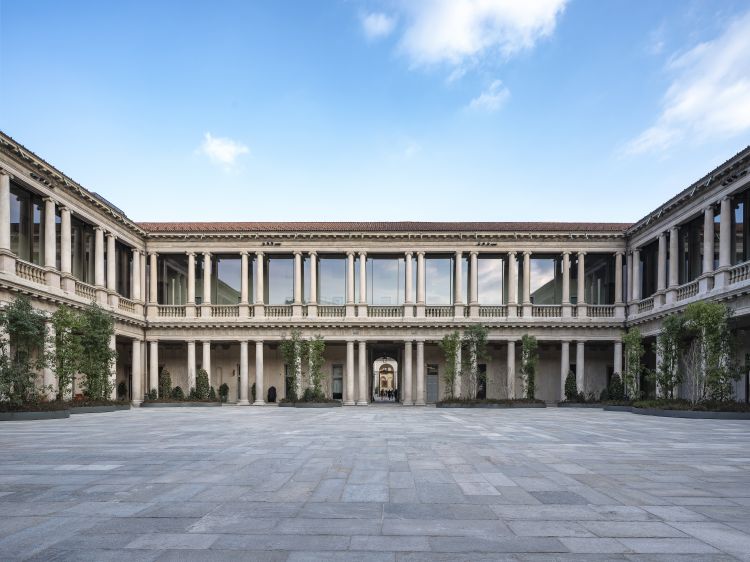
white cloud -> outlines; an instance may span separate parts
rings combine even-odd
[[[249,153],[249,148],[243,144],[229,138],[215,137],[208,132],[204,134],[204,139],[197,152],[208,157],[213,163],[218,164],[226,168],[231,168],[235,163],[237,159],[240,155]]]
[[[525,49],[532,48],[539,39],[549,35],[554,31],[558,19],[568,0],[413,0],[404,5],[408,24],[400,43],[400,48],[415,65],[430,65],[444,63],[459,65],[490,53],[496,53],[507,58]]]
[[[363,16],[361,19],[363,30],[367,38],[371,40],[382,38],[391,34],[395,27],[396,19],[383,13],[371,13]]]
[[[671,59],[667,68],[672,77],[672,81],[663,98],[663,109],[654,124],[628,143],[624,150],[626,154],[635,154],[664,151],[687,138],[700,142],[717,138],[727,138],[750,129],[750,34],[747,30],[750,25],[750,12],[729,26],[722,35],[711,41],[700,44],[682,54]]]
[[[503,106],[510,96],[510,91],[504,86],[500,80],[494,80],[490,86],[477,97],[471,100],[468,106],[469,109],[474,110],[490,112],[494,112],[498,110]]]

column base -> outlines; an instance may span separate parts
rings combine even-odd
[[[0,271],[9,274],[15,275],[16,271],[16,256],[9,250],[5,249],[0,251]]]
[[[343,402],[344,407],[345,406],[354,406],[356,405],[355,402],[350,400],[347,400]]]
[[[345,316],[351,318],[356,316],[356,307],[354,304],[348,303],[345,306]]]
[[[108,294],[107,300],[109,305],[114,308],[118,308],[119,302],[119,296],[115,293],[113,292]]]
[[[566,303],[562,305],[562,318],[571,318],[572,316],[572,309],[571,305]]]
[[[512,303],[507,305],[507,317],[510,318],[517,318],[518,316],[518,308],[516,303]]]
[[[56,288],[60,288],[60,274],[56,269],[52,268],[47,268],[45,272],[45,281],[48,286]]]
[[[410,399],[409,399],[401,402],[401,405],[404,406],[414,406],[414,401]]]
[[[532,306],[529,302],[529,304],[524,304],[522,307],[522,316],[528,318],[532,316]]]
[[[302,304],[297,303],[292,305],[292,316],[297,318],[301,318],[303,315],[303,308]]]
[[[654,308],[659,308],[657,307],[665,306],[664,305],[666,301],[666,296],[664,292],[658,292],[654,294]]]
[[[588,316],[588,314],[587,309],[588,311],[587,305],[577,305],[577,309],[576,313],[578,318],[584,318]]]
[[[212,314],[211,313],[211,307],[210,303],[205,303],[200,305],[200,317],[203,318],[211,318]]]
[[[728,268],[723,270],[717,270],[714,275],[714,288],[721,288],[725,287],[729,285],[729,273]]]
[[[368,317],[368,305],[366,304],[361,304],[357,305],[357,317]]]
[[[454,318],[464,318],[465,314],[464,310],[465,308],[463,304],[455,304],[454,307]]]
[[[624,319],[625,317],[625,305],[622,303],[617,303],[615,306],[615,318],[620,319]]]
[[[254,406],[262,406],[266,405],[265,401],[263,400],[255,400],[253,403]]]
[[[250,404],[248,400],[246,399],[244,400],[239,400],[236,404],[240,406],[249,406]]]
[[[417,406],[424,406],[427,404],[423,401],[417,400],[414,405]]]
[[[714,284],[713,273],[706,273],[699,278],[699,293],[707,293],[712,289]]]
[[[147,305],[147,318],[150,319],[154,319],[158,317],[158,305],[156,304],[151,303]]]
[[[671,288],[667,290],[665,297],[665,304],[667,305],[672,304],[677,301],[676,300],[676,290],[675,288]]]
[[[410,318],[414,317],[414,305],[411,303],[405,303],[403,307],[403,314],[404,318]]]
[[[469,317],[472,318],[479,318],[479,305],[477,304],[470,304],[469,307]]]
[[[317,303],[307,304],[307,317],[314,318],[318,316]]]
[[[131,406],[134,407],[140,407],[143,401],[141,400],[131,400]]]
[[[368,402],[366,401],[360,401],[362,400],[356,402],[357,407],[358,406],[367,406],[368,404]]]
[[[107,291],[103,288],[96,288],[96,300],[99,304],[106,305],[108,300]]]
[[[66,292],[73,293],[75,292],[75,280],[72,275],[63,273],[61,276],[60,284],[62,289]]]
[[[416,307],[416,317],[419,318],[425,318],[425,305],[423,304],[417,304]]]
[[[194,304],[187,304],[185,308],[185,317],[188,318],[195,318],[196,316],[196,308]]]

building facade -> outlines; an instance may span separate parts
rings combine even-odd
[[[443,356],[437,344],[444,335],[480,323],[489,329],[488,357],[479,366],[487,381],[476,392],[488,398],[520,397],[520,339],[529,333],[541,343],[536,397],[550,401],[562,399],[567,372],[575,371],[579,388],[597,395],[623,366],[622,336],[628,327],[637,326],[652,343],[664,317],[699,299],[726,302],[739,343],[737,359],[746,372],[736,386],[736,398],[747,401],[750,347],[750,148],[745,149],[636,223],[364,223],[135,223],[108,201],[81,186],[6,135],[0,134],[0,302],[6,303],[18,294],[28,295],[35,307],[50,313],[63,303],[78,309],[96,301],[115,317],[117,361],[112,378],[125,383],[128,398],[137,404],[158,384],[159,371],[168,369],[174,386],[194,388],[197,369],[206,368],[213,387],[228,384],[230,402],[262,404],[286,396],[288,370],[278,344],[296,328],[304,338],[321,337],[325,340],[325,393],[350,405],[390,399],[408,405],[435,402],[445,395]],[[658,358],[649,350],[644,361],[653,369]],[[53,372],[44,372],[44,384],[54,384]]]

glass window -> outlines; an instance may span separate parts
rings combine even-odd
[[[241,256],[232,254],[234,255],[218,255],[214,256],[211,299],[214,304],[223,305],[233,305],[240,302],[241,294]]]
[[[424,260],[425,264],[426,304],[431,305],[449,305],[453,303],[453,263],[454,259],[451,257],[428,257],[426,255]]]
[[[503,304],[503,297],[505,281],[505,266],[504,261],[501,257],[485,256],[478,256],[477,263],[478,302],[483,305],[499,305]]]
[[[703,236],[703,217],[702,215],[680,226],[679,233],[679,283],[682,284],[690,282],[698,278],[702,272]]]
[[[318,258],[318,302],[322,305],[331,305],[340,306],[345,304],[346,296],[346,257],[337,257],[327,256]]]
[[[311,261],[309,255],[307,255],[302,257],[302,298],[304,304],[310,302],[310,277]]]
[[[334,364],[332,367],[332,399],[342,399],[343,395],[343,365],[339,364]]]
[[[162,304],[173,305],[185,305],[187,300],[187,256],[183,254],[178,254],[170,255],[166,254],[158,256],[157,271],[157,283],[159,287],[158,302]]]
[[[75,217],[71,217],[71,267],[73,276],[84,283],[93,284],[95,272],[95,235],[93,226]]]
[[[562,265],[560,256],[531,255],[530,263],[530,294],[532,304],[545,305],[560,304],[562,301]]]
[[[116,290],[118,294],[127,298],[132,298],[131,291],[132,267],[132,249],[116,240],[115,246],[116,268],[117,268],[116,279]]]
[[[266,258],[266,274],[265,291],[266,303],[270,305],[288,305],[294,303],[294,260],[293,256],[273,256]]]
[[[375,305],[399,305],[404,303],[405,271],[405,258],[378,257],[367,259],[367,271],[368,277],[367,282],[368,304]]]
[[[741,263],[750,259],[750,218],[749,214],[750,204],[750,189],[744,192],[734,196],[732,199],[732,239],[731,244],[732,260],[732,264],[736,264]]]
[[[615,257],[609,254],[588,254],[585,259],[585,287],[586,303],[594,305],[599,305],[614,304],[615,282],[614,283]]]
[[[641,294],[641,298],[644,299],[651,297],[658,289],[658,240],[656,240],[641,248],[640,253],[640,272],[641,276],[640,280]]]
[[[14,183],[11,183],[10,194],[10,216],[11,250],[22,260],[39,265],[43,265],[43,212],[44,204],[41,197],[26,190]]]

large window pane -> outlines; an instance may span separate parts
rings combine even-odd
[[[405,269],[405,258],[395,258],[379,257],[367,259],[367,269],[368,277],[367,282],[368,304],[377,305],[399,305],[404,303]]]
[[[640,280],[641,298],[645,299],[650,297],[657,292],[658,284],[658,239],[643,247],[640,252],[640,272],[641,276]]]
[[[543,256],[533,257],[532,255],[530,266],[530,282],[531,302],[538,305],[559,304],[562,302],[562,288],[561,263],[560,259],[554,256]]]
[[[131,248],[116,240],[115,246],[116,260],[116,290],[118,294],[131,299],[131,276],[132,252]]]
[[[431,305],[449,305],[453,303],[453,263],[454,259],[450,257],[425,257],[426,304]]]
[[[160,255],[158,258],[158,270],[157,274],[159,287],[158,302],[162,304],[175,305],[182,305],[186,304],[187,298],[187,256],[182,254],[177,254],[173,255]]]
[[[504,259],[498,257],[480,256],[477,260],[478,301],[482,305],[499,305],[503,304],[503,296],[505,281],[504,277],[505,271]]]
[[[10,195],[10,214],[11,250],[21,259],[39,265],[43,265],[43,224],[44,204],[41,197],[26,190],[15,184],[11,184]]]
[[[322,305],[344,305],[346,298],[346,258],[342,257],[320,257],[318,261],[318,302]]]
[[[266,302],[271,305],[277,305],[292,304],[294,300],[294,258],[290,256],[277,256],[267,258],[266,277],[265,289],[266,295]]]
[[[586,303],[596,305],[614,304],[615,282],[614,284],[615,261],[614,256],[607,254],[588,254],[585,259],[585,289]]]
[[[733,264],[742,263],[750,258],[750,190],[748,190],[733,197],[732,202],[732,241],[731,248]]]
[[[241,295],[241,257],[237,255],[217,255],[214,259],[212,282],[212,302],[216,304],[235,304],[239,303]]]

